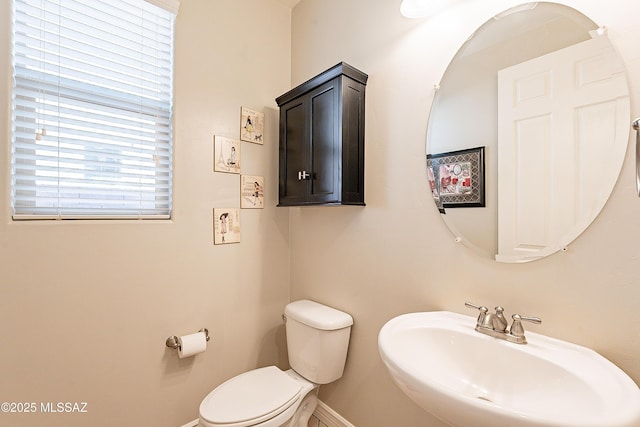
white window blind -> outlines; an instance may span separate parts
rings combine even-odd
[[[12,121],[12,214],[14,219],[170,218],[172,205],[172,143],[173,43],[174,13],[142,0],[14,0],[14,27]],[[178,4],[169,0],[162,0],[167,4]]]

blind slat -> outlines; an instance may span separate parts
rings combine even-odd
[[[177,0],[15,0],[12,114],[12,213],[14,219],[59,219],[170,218],[172,206],[172,111],[173,25],[179,4]]]

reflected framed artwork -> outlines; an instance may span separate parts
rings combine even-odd
[[[485,146],[473,148],[436,154],[427,154],[427,166],[429,173],[430,186],[434,199],[442,213],[445,208],[485,207]]]

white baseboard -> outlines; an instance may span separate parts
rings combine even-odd
[[[198,427],[199,421],[199,419],[195,419],[197,420],[194,420],[185,424],[182,426],[180,427]]]
[[[318,405],[313,415],[329,427],[356,427],[341,416],[331,408],[322,401],[318,400]]]

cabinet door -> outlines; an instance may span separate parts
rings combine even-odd
[[[340,200],[341,155],[340,108],[340,80],[336,78],[318,87],[306,94],[281,106],[280,111],[280,168],[279,198],[280,205],[296,205],[334,203]]]
[[[308,203],[328,203],[340,201],[341,163],[340,101],[340,79],[336,78],[309,93],[308,99],[310,111],[310,160],[312,175],[309,184],[309,190]]]
[[[306,142],[308,138],[307,114],[308,106],[303,98],[298,98],[280,107],[280,120],[279,173],[279,205],[294,205],[303,203],[308,192],[307,187],[307,181],[300,179],[300,173],[304,171],[311,173],[308,166],[309,151]]]

